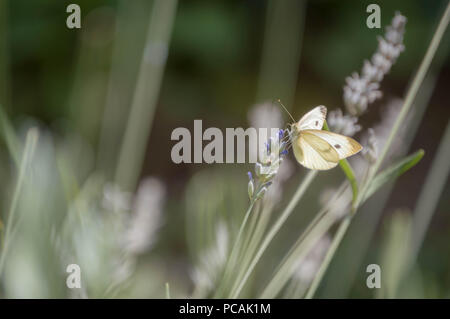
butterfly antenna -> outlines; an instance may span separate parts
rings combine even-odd
[[[294,123],[296,122],[292,115],[290,113],[287,109],[282,103],[280,99],[277,100],[277,101],[288,114],[290,116]]]

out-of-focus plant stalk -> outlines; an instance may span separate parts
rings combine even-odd
[[[411,249],[408,261],[410,268],[416,259],[432,217],[448,177],[450,170],[450,122],[448,122],[446,129],[434,159],[431,165],[431,169],[422,187],[422,191],[418,199],[414,214],[412,229],[412,238]]]
[[[125,189],[131,190],[135,187],[140,174],[146,151],[146,144],[152,127],[153,117],[163,76],[173,24],[176,12],[177,0],[155,0],[153,6],[148,28],[147,38],[145,48],[142,57],[140,69],[129,117],[119,157],[116,173],[116,181]]]
[[[14,226],[15,214],[16,214],[18,202],[20,197],[28,168],[31,162],[34,153],[38,138],[39,134],[37,129],[33,128],[28,131],[26,138],[25,147],[22,156],[21,163],[19,169],[18,177],[9,210],[7,220],[3,243],[0,258],[0,278],[1,278],[6,256],[8,252],[9,246],[12,239],[12,229]]]
[[[324,259],[315,276],[309,288],[305,297],[307,299],[311,299],[314,295],[335,253],[347,230],[350,225],[351,221],[351,216],[347,216],[341,223],[326,254]]]
[[[73,74],[70,91],[68,95],[67,104],[70,121],[73,125],[73,130],[79,132],[83,138],[94,145],[98,137],[98,125],[100,122],[102,107],[104,98],[104,92],[107,80],[107,63],[105,59],[110,53],[109,45],[110,37],[110,31],[103,26],[112,27],[113,18],[110,10],[106,7],[100,7],[83,17],[83,27],[76,32],[77,37],[75,62],[73,66]]]
[[[20,145],[20,142],[3,108],[3,105],[0,104],[0,136],[3,137],[8,148],[8,150],[18,168],[20,164],[20,153],[19,149]]]
[[[267,5],[265,26],[260,71],[256,100],[258,102],[266,100],[271,100],[275,96],[283,100],[286,105],[292,105],[293,103],[297,84],[297,76],[300,57],[304,25],[304,21],[306,1],[302,0],[294,0],[280,1],[270,0]]]
[[[9,61],[9,54],[8,29],[7,25],[8,19],[8,5],[7,0],[0,0],[0,135],[3,135],[8,149],[17,166],[20,162],[19,155],[19,142],[6,115],[6,110],[10,103],[10,92]]]
[[[7,0],[0,0],[0,104],[5,105],[9,105],[9,82],[10,84],[8,73],[9,75],[9,59],[8,30],[7,26],[8,18],[8,7]]]
[[[141,1],[135,1],[131,3],[126,0],[120,0],[117,4],[117,10],[115,22],[115,32],[112,53],[112,58],[106,94],[105,104],[101,126],[98,149],[97,166],[103,173],[107,180],[113,180],[121,144],[117,142],[122,140],[124,131],[127,123],[123,120],[128,118],[130,110],[130,101],[132,97],[134,89],[134,80],[138,73],[139,61],[135,58],[143,52],[140,44],[135,43],[136,41],[143,42],[145,41],[148,16],[150,15],[149,4]]]

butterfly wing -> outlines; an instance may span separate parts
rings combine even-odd
[[[336,166],[341,159],[348,157],[357,153],[362,149],[362,146],[357,142],[351,138],[338,134],[326,131],[318,130],[305,130],[300,132],[297,138],[293,141],[292,145],[295,157],[300,164],[310,169],[323,170],[327,170]]]
[[[321,105],[314,108],[314,109],[307,113],[295,124],[298,131],[312,129],[321,130],[323,126],[326,116],[327,112],[327,108],[325,106]]]
[[[336,166],[339,160],[339,156],[335,150],[325,141],[311,134],[305,134],[301,133],[295,140],[292,144],[294,155],[299,163],[307,168],[311,169],[320,170],[327,170],[332,168]]]
[[[346,158],[355,154],[362,150],[362,146],[358,142],[351,138],[346,136],[331,132],[322,130],[307,130],[300,133],[311,139],[310,135],[318,138],[326,142],[336,151],[339,156],[339,160]]]

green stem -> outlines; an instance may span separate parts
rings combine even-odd
[[[243,222],[242,222],[232,249],[230,256],[231,266],[234,266],[235,260],[237,257],[238,251],[239,251],[238,247],[240,246],[241,242],[241,237],[243,236],[243,232],[247,224],[247,223],[252,211],[256,201],[252,201],[245,215]]]
[[[249,222],[249,225],[242,242],[242,249],[241,253],[239,257],[242,257],[247,250],[253,237],[255,231],[256,231],[257,227],[260,222],[263,212],[262,203],[259,203],[255,208],[255,212],[252,214],[251,219]]]
[[[310,286],[306,295],[305,299],[311,299],[314,295],[332,259],[344,236],[351,222],[351,216],[347,216],[341,223],[337,231],[329,248],[325,257]]]
[[[314,246],[309,246],[311,238],[311,234],[316,232],[318,228],[321,229],[320,238],[324,235],[333,224],[336,218],[337,217],[329,213],[333,204],[341,196],[342,196],[348,187],[346,183],[342,183],[338,190],[334,195],[309,224],[305,231],[303,231],[298,239],[280,263],[276,270],[274,271],[276,280],[280,280],[278,273],[282,272],[285,274],[291,274],[294,268],[292,264],[302,259],[309,251]]]
[[[145,156],[146,146],[152,125],[154,113],[162,81],[170,38],[177,5],[177,0],[156,0],[153,5],[152,12],[150,19],[145,47],[142,57],[140,69],[129,117],[120,152],[119,159],[116,171],[116,180],[123,189],[127,190],[133,190],[137,183]]]
[[[284,224],[286,220],[290,215],[297,204],[302,197],[306,190],[317,174],[317,171],[311,169],[305,177],[294,195],[286,208],[269,231],[261,245],[258,251],[247,269],[245,274],[240,282],[239,282],[237,287],[233,290],[231,294],[231,298],[237,298],[252,272],[262,256],[265,251],[275,236]]]
[[[329,213],[324,215],[305,237],[304,236],[292,250],[288,257],[287,257],[283,263],[275,273],[263,291],[260,297],[264,299],[276,297],[291,277],[299,261],[306,257],[307,255],[318,241],[318,240],[324,236],[335,222],[336,218],[337,217]]]
[[[219,288],[215,296],[220,296],[229,280],[229,276],[230,277],[235,266],[241,244],[241,239],[242,235],[252,211],[255,204],[255,200],[252,200],[250,205],[246,213],[242,222],[235,241],[234,242],[233,247],[230,253],[230,256],[227,261],[225,268],[224,274]]]
[[[255,231],[252,234],[249,240],[249,243],[242,252],[242,260],[240,260],[240,266],[237,274],[234,279],[234,283],[231,290],[232,292],[243,277],[248,266],[251,262],[253,257],[260,242],[264,235],[266,228],[271,216],[271,211],[272,207],[267,208],[266,204],[262,210],[258,219]]]
[[[412,240],[408,260],[409,267],[411,268],[415,261],[424,239],[431,220],[434,213],[437,213],[436,207],[442,194],[446,184],[450,170],[449,161],[450,163],[450,121],[449,121],[446,128],[437,150],[431,166],[430,172],[428,173],[417,201],[413,216],[414,216],[412,227]]]
[[[355,204],[358,197],[358,187],[356,179],[353,171],[349,163],[346,159],[344,159],[339,161],[339,164],[344,173],[349,181],[352,189],[352,211],[355,211],[355,207],[354,204]]]
[[[354,205],[356,202],[358,195],[358,187],[356,179],[353,171],[349,163],[346,159],[339,160],[339,164],[346,177],[350,183],[352,190],[352,211],[354,211]],[[323,129],[327,131],[330,131],[326,121],[324,121]]]
[[[4,243],[0,258],[0,277],[1,277],[5,261],[6,255],[7,255],[12,237],[11,233],[17,208],[18,202],[22,189],[25,179],[27,169],[31,160],[33,156],[39,133],[36,129],[30,129],[27,134],[26,139],[25,147],[19,170],[18,178],[11,203],[9,211],[8,216],[4,238]]]

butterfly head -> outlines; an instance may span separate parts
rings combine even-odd
[[[300,135],[301,131],[299,126],[299,122],[295,122],[295,123],[290,124],[291,139],[297,138]]]

